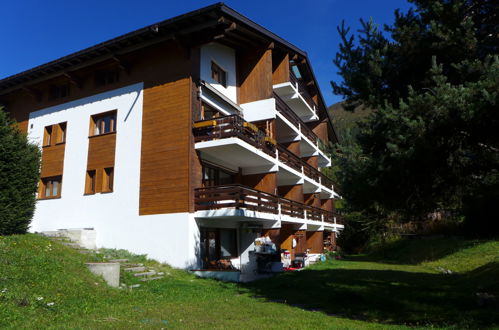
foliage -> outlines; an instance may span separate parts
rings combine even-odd
[[[355,38],[343,24],[338,29],[343,41],[335,62],[343,79],[341,83],[332,82],[334,92],[346,98],[345,107],[351,110],[362,105],[376,110],[359,123],[356,132],[350,135],[333,156],[338,166],[337,177],[342,187],[343,195],[354,209],[382,219],[390,218],[399,221],[425,220],[427,213],[442,210],[462,212],[463,207],[471,210],[471,204],[463,205],[472,200],[476,206],[493,199],[485,185],[497,187],[499,158],[499,69],[498,12],[492,1],[459,1],[413,0],[414,8],[405,13],[396,12],[394,26],[385,26],[384,33],[371,21],[361,21],[363,28]],[[498,218],[488,217],[488,225]]]
[[[40,153],[38,147],[29,143],[25,134],[21,133],[15,124],[8,117],[5,111],[0,106],[0,235],[5,235],[25,233],[28,228],[32,218],[35,206],[35,195],[39,178],[39,171]]]

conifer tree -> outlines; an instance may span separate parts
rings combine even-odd
[[[355,209],[377,214],[380,219],[389,215],[405,220],[422,220],[430,212],[438,210],[451,210],[472,219],[478,205],[498,195],[499,187],[499,67],[499,7],[495,1],[483,0],[412,0],[414,8],[405,13],[395,11],[395,23],[381,31],[374,22],[361,21],[363,28],[355,37],[344,24],[337,28],[343,41],[334,62],[338,68],[343,82],[332,82],[334,92],[345,97],[346,108],[351,110],[362,105],[376,110],[360,126],[355,144],[339,146],[340,152],[335,156],[340,165],[339,176],[344,196]],[[484,226],[498,226],[497,215],[491,215]]]

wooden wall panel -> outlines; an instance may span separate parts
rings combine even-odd
[[[63,174],[64,158],[65,150],[65,144],[58,144],[45,147],[43,147],[42,152],[41,178],[56,176]]]
[[[262,232],[263,236],[269,236],[269,237],[274,244],[275,244],[277,249],[281,248],[280,247],[281,240],[280,235],[280,229],[278,228],[276,229],[264,229],[263,234]]]
[[[242,182],[240,183],[251,188],[263,191],[272,194],[276,194],[277,184],[277,176],[276,171],[272,173],[265,173],[249,175],[243,175],[241,178]]]
[[[306,231],[304,230],[297,230],[294,235],[296,242],[296,246],[294,250],[294,254],[296,255],[298,253],[305,253],[307,249],[307,244]]]
[[[282,83],[290,81],[290,73],[289,56],[287,53],[283,54],[279,54],[276,52],[272,52],[272,67],[273,71],[272,78],[272,83],[273,85]]]
[[[325,210],[333,212],[334,210],[334,199],[322,199],[321,202],[321,208]]]
[[[326,143],[329,141],[328,134],[328,126],[326,120],[328,119],[324,119],[324,120],[320,122],[316,122],[308,123],[307,124],[313,131],[322,141]]]
[[[89,137],[89,144],[87,160],[87,170],[95,170],[95,192],[102,192],[103,184],[103,174],[105,168],[114,167],[115,161],[116,137],[116,132],[111,134],[107,134]],[[82,191],[85,189],[82,186]],[[127,175],[122,173],[120,175]],[[117,129],[119,130],[119,125]]]
[[[192,151],[191,134],[191,83],[188,77],[180,80],[149,88],[144,91],[143,127],[142,136],[140,195],[139,210],[139,215],[181,212],[189,212],[191,200],[190,182],[190,155]]]
[[[291,252],[291,258],[294,259],[294,256],[292,246],[292,239],[294,238],[294,234],[296,231],[293,224],[282,224],[280,231],[280,247],[281,249],[285,249]]]
[[[304,202],[303,185],[291,185],[287,186],[279,186],[278,189],[279,196],[282,197],[302,203]]]
[[[239,104],[265,99],[272,97],[272,49],[265,49],[263,50],[256,50],[252,52],[242,53],[237,53],[237,83],[239,94]]]
[[[324,249],[324,236],[322,231],[308,231],[306,232],[307,242],[307,249],[309,249],[310,253],[323,253]]]
[[[317,169],[318,167],[318,156],[312,156],[308,157],[302,157],[303,161],[304,160],[310,165]]]
[[[300,143],[300,141],[293,141],[295,142],[282,143],[282,144],[285,148],[293,153],[298,156],[302,155],[301,154]]]
[[[309,194],[304,194],[304,202],[307,206],[308,205],[320,208],[321,206],[321,201],[318,193],[311,193]]]
[[[116,137],[116,133],[111,134],[107,134],[89,137],[89,143],[87,163],[87,168],[88,170],[107,167],[113,167],[115,160]]]

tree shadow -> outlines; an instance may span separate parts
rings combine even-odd
[[[475,245],[481,241],[465,240],[457,238],[447,238],[443,239],[436,236],[434,240],[430,237],[424,237],[422,238],[406,239],[388,243],[384,245],[369,255],[362,255],[348,256],[348,259],[354,261],[365,261],[380,262],[390,264],[396,264],[415,265],[424,262],[432,261],[440,259]]]
[[[330,315],[381,323],[415,325],[457,325],[465,327],[478,327],[499,323],[499,314],[497,310],[480,305],[475,294],[486,277],[490,283],[491,279],[499,278],[499,268],[496,262],[485,266],[475,274],[454,274],[450,275],[384,270],[350,269],[305,270],[300,272],[282,274],[271,279],[249,283],[244,286],[255,296],[266,298],[268,301],[284,303],[308,310],[322,311]]]

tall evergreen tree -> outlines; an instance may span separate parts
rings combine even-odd
[[[9,119],[7,114],[0,106],[0,235],[20,234],[26,232],[28,228],[32,218],[35,206],[35,195],[39,178],[40,153],[38,147],[29,143],[26,135],[20,132],[17,126],[13,121]]]
[[[352,109],[360,104],[376,110],[361,124],[356,144],[341,146],[336,160],[341,164],[339,173],[344,195],[352,206],[359,210],[377,213],[381,216],[397,214],[399,218],[410,220],[423,219],[428,212],[440,209],[461,209],[464,203],[496,187],[499,165],[499,67],[497,55],[499,50],[498,2],[486,0],[411,0],[415,7],[406,13],[395,11],[395,24],[384,27],[384,33],[371,21],[361,21],[363,28],[355,38],[343,24],[338,28],[342,41],[335,62],[343,79],[341,83],[332,82],[334,92],[344,96],[346,107]]]

